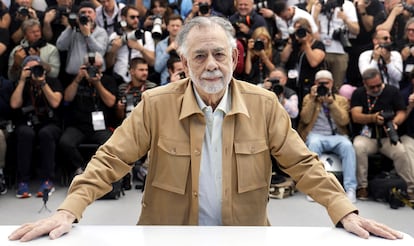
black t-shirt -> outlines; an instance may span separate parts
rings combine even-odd
[[[358,45],[371,44],[372,42],[372,36],[377,26],[378,25],[382,23],[386,20],[386,15],[384,11],[384,9],[381,3],[377,0],[371,0],[371,3],[367,6],[366,11],[367,15],[372,16],[374,17],[372,30],[368,32],[365,28],[362,21],[362,18],[359,12],[357,10],[358,19],[358,23],[360,27],[360,31],[356,39],[356,43],[360,44]]]
[[[395,113],[400,110],[405,110],[406,108],[404,101],[400,92],[398,88],[386,84],[381,94],[377,98],[367,95],[365,87],[359,87],[353,94],[351,100],[351,108],[356,107],[362,107],[363,109],[362,113],[366,114],[370,114],[383,111],[392,111]],[[374,122],[367,125],[371,130],[371,138],[376,138],[376,131]],[[354,134],[359,135],[362,129],[363,125],[359,124],[354,124],[353,127]],[[386,135],[383,127],[378,127],[379,132],[381,137],[387,136]],[[372,107],[371,112],[369,109],[369,103]]]
[[[113,117],[113,112],[112,108],[108,108],[101,99],[93,85],[89,85],[88,81],[84,78],[80,83],[78,87],[77,93],[73,101],[69,103],[69,113],[66,118],[67,125],[76,127],[82,131],[87,132],[93,132],[92,116],[92,112],[98,111],[102,111],[104,115],[106,126],[112,125]],[[102,85],[113,95],[117,96],[117,85],[113,77],[103,74],[101,81]]]

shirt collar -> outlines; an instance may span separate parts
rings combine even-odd
[[[229,86],[227,86],[225,92],[216,109],[216,110],[220,110],[224,112],[224,114],[227,114],[229,112],[231,103],[231,98]],[[194,91],[197,102],[201,110],[204,111],[204,109],[208,107],[201,98],[195,87],[194,83],[192,83],[193,91]]]

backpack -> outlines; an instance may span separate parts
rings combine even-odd
[[[404,180],[394,172],[382,172],[377,175],[369,181],[368,187],[368,191],[370,195],[373,199],[377,201],[389,203],[391,208],[397,208],[402,204],[398,204],[392,195],[393,191],[397,190],[401,193],[406,193],[407,189],[407,186]]]

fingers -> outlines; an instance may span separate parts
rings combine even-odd
[[[364,229],[368,231],[372,234],[380,237],[393,240],[395,239],[399,239],[403,238],[403,234],[397,231],[392,229],[385,225],[371,220],[366,220],[366,223],[363,223],[363,225]]]

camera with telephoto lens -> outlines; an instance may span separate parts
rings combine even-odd
[[[263,40],[259,39],[257,39],[254,42],[254,44],[253,48],[255,51],[259,51],[264,50],[265,46]]]
[[[378,45],[380,46],[378,47],[383,48],[387,50],[390,51],[392,50],[392,44],[390,43],[383,43]]]
[[[268,1],[264,0],[266,1],[261,0],[256,0],[258,1],[255,1],[254,7],[258,13],[260,9],[263,8],[269,8],[268,3]]]
[[[29,105],[21,108],[23,116],[27,116],[27,120],[26,124],[31,127],[34,127],[39,125],[40,123],[40,121],[37,115],[35,109],[33,105]]]
[[[31,72],[31,75],[36,78],[42,77],[44,75],[45,71],[42,65],[35,65],[30,68]]]
[[[20,6],[19,8],[18,6],[17,12],[18,14],[24,17],[29,16],[29,10],[28,8],[24,6]]]
[[[62,15],[63,16],[64,16],[68,17],[70,13],[69,9],[65,6],[58,6],[55,8],[56,12],[55,18],[53,22],[55,24],[60,24],[61,22]]]
[[[123,34],[121,38],[124,43],[125,43],[129,40],[133,40],[134,41],[139,40],[144,38],[144,31],[141,29],[140,29],[126,33]]]
[[[153,22],[153,27],[151,31],[153,40],[154,39],[161,39],[163,33],[162,30],[162,16],[158,15],[154,15],[152,18]]]
[[[210,8],[209,4],[206,2],[200,2],[199,5],[199,10],[202,15],[204,15],[208,13]]]
[[[325,86],[329,83],[325,81],[323,82],[322,80],[317,87],[316,93],[318,97],[322,97],[328,95],[329,93],[329,88]]]
[[[96,78],[99,73],[99,68],[98,68],[94,65],[95,63],[95,53],[93,52],[89,52],[88,55],[88,61],[89,65],[86,68],[89,78]]]
[[[307,29],[306,29],[302,27],[298,28],[295,32],[295,36],[300,39],[304,38],[305,36],[306,38],[307,33]]]
[[[387,133],[390,140],[391,144],[396,145],[400,140],[399,136],[393,124],[394,112],[389,110],[385,110],[385,111],[380,112],[380,114],[384,119],[384,121],[385,129]]]
[[[348,30],[346,29],[341,28],[334,30],[332,37],[335,40],[339,41],[344,48],[348,48],[353,46],[352,45],[348,37]]]
[[[83,25],[87,25],[89,21],[88,15],[87,17],[85,14],[79,14],[78,18],[79,22],[79,24]]]
[[[280,80],[277,78],[269,78],[269,82],[273,83],[271,88],[274,93],[278,96],[281,96],[279,95],[283,94],[284,90],[284,86],[280,84]]]

